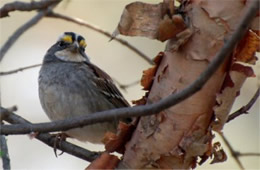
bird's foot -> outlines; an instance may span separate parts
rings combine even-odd
[[[62,133],[52,134],[52,137],[53,135],[55,139],[54,140],[54,145],[53,145],[55,156],[57,157],[63,154],[64,153],[63,151],[59,154],[57,154],[57,148],[60,148],[61,146],[62,141],[66,141],[66,138],[70,137],[65,133],[61,132]]]

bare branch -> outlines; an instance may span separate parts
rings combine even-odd
[[[136,81],[126,84],[120,84],[119,82],[119,87],[122,89],[126,89],[136,85],[140,83],[140,80],[136,80]]]
[[[54,146],[62,151],[75,156],[82,159],[90,162],[96,159],[100,154],[101,153],[96,152],[92,152],[90,151],[73,144],[65,141],[59,141],[59,145],[55,145],[56,140],[55,137],[47,133],[40,133],[36,135],[36,139],[40,140],[41,141],[47,145],[53,148]],[[5,114],[4,117],[7,122],[14,124],[23,124],[29,126],[32,124],[28,121],[17,115],[6,110],[4,114]]]
[[[127,91],[127,88],[129,88],[136,85],[140,83],[140,80],[137,80],[133,82],[127,84],[123,84],[118,81],[114,78],[113,77],[113,81],[119,86],[119,88],[125,91]],[[1,73],[0,71],[0,75],[1,77]]]
[[[0,156],[2,159],[2,166],[4,170],[8,170],[11,169],[10,159],[9,155],[8,148],[5,136],[4,135],[0,135]],[[0,127],[3,124],[1,115],[0,118]],[[0,92],[0,107],[1,105],[1,90]]]
[[[237,152],[237,155],[241,157],[242,156],[260,156],[260,153],[243,153]]]
[[[250,109],[257,100],[260,94],[260,86],[252,98],[247,105],[246,105],[242,107],[241,108],[230,115],[229,116],[227,122],[227,123],[239,116],[243,114],[247,114],[249,109]]]
[[[10,170],[11,168],[9,155],[8,151],[8,147],[6,141],[6,139],[4,135],[0,135],[0,157],[2,158],[3,168],[5,170]]]
[[[57,3],[56,4],[49,7],[48,9],[41,11],[37,14],[31,19],[23,25],[16,30],[9,38],[1,48],[0,51],[0,63],[6,53],[10,48],[22,34],[37,23],[45,16],[48,11],[53,9]],[[58,2],[60,2],[59,0]]]
[[[0,72],[0,76],[3,76],[12,74],[22,71],[33,68],[40,66],[42,65],[40,64],[34,64],[36,65],[32,65],[24,67],[23,67],[16,69],[8,71],[2,72]]]
[[[107,32],[109,31],[101,30],[103,29],[97,27],[92,24],[88,23],[87,22],[82,20],[78,18],[75,18],[61,14],[60,14],[52,11],[47,14],[48,17],[62,19],[67,21],[72,22],[79,25],[84,26],[90,29],[100,33],[111,39],[112,38],[128,48],[134,52],[150,64],[154,64],[154,63],[149,57],[132,45],[130,44],[126,41],[120,38],[114,38],[111,33]]]
[[[29,3],[16,1],[14,2],[5,4],[1,9],[0,7],[0,18],[6,17],[9,16],[9,12],[18,10],[21,11],[30,11],[40,9],[45,9],[51,5],[55,4],[61,1],[62,0],[49,0],[47,1],[32,1]]]
[[[6,118],[10,112],[11,113],[17,111],[17,106],[13,106],[13,107],[2,110],[2,113],[0,115],[0,121],[3,122],[1,121],[6,120]]]
[[[43,11],[41,12],[40,12],[34,17],[30,20],[15,31],[14,34],[12,34],[2,47],[0,50],[0,63],[6,53],[10,48],[23,33],[38,22],[39,22],[40,18],[41,20],[42,18],[45,14],[45,12]]]
[[[228,148],[233,157],[240,168],[241,169],[243,170],[244,168],[240,160],[239,160],[237,152],[235,151],[229,142],[226,138],[222,133],[219,133],[220,137],[221,137]]]
[[[79,117],[45,123],[32,124],[28,125],[24,124],[14,125],[4,125],[0,130],[1,134],[24,134],[34,132],[48,132],[68,130],[74,128],[101,122],[110,121],[115,118],[121,118],[136,117],[150,115],[155,114],[174,105],[179,103],[190,96],[199,91],[215,72],[225,59],[232,51],[236,44],[243,36],[247,30],[248,26],[258,11],[259,5],[259,1],[252,1],[246,13],[243,17],[236,30],[231,36],[220,51],[216,55],[216,56],[208,66],[205,71],[201,74],[197,80],[181,91],[176,93],[172,94],[156,103],[139,106],[124,108],[115,109],[99,112],[94,113],[90,115],[80,116]],[[0,107],[0,115],[6,109]]]

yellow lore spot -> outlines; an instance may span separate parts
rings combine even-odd
[[[73,43],[72,38],[70,35],[64,35],[66,36],[62,37],[62,41],[69,43]]]
[[[80,46],[84,48],[88,45],[86,43],[85,40],[81,40],[79,43]]]

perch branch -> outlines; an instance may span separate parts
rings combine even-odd
[[[0,7],[0,18],[6,17],[9,16],[9,12],[16,11],[30,11],[34,10],[45,9],[51,5],[55,4],[61,1],[62,0],[49,0],[47,1],[42,1],[36,2],[38,1],[32,1],[29,3],[16,1],[14,2],[5,4],[1,9]]]
[[[94,113],[90,115],[82,116],[63,120],[55,121],[48,123],[42,123],[26,125],[27,124],[8,125],[4,125],[0,130],[1,134],[24,134],[34,132],[48,132],[69,130],[70,129],[100,122],[110,121],[115,118],[122,118],[142,116],[150,115],[155,114],[174,105],[179,103],[190,96],[199,91],[215,72],[225,59],[226,56],[229,56],[236,44],[243,36],[247,30],[248,26],[258,11],[259,7],[259,1],[252,1],[246,13],[243,17],[237,28],[228,40],[224,45],[222,49],[218,52],[214,58],[203,73],[194,82],[184,89],[182,91],[172,94],[156,103],[139,106],[115,109],[99,112]],[[4,108],[0,108],[0,115],[4,110]]]
[[[252,98],[247,105],[246,105],[242,107],[241,108],[230,115],[229,116],[227,122],[227,123],[239,116],[243,114],[247,114],[249,109],[250,109],[257,100],[260,94],[260,88],[258,88],[258,89]]]
[[[62,19],[67,21],[72,22],[79,25],[84,26],[90,29],[100,33],[104,35],[109,38],[113,38],[111,33],[107,32],[109,31],[101,30],[103,29],[97,27],[92,24],[88,23],[85,21],[78,18],[75,18],[61,14],[60,14],[52,11],[47,14],[48,17]],[[150,64],[154,64],[154,62],[147,56],[142,52],[132,45],[130,44],[126,41],[120,38],[114,38],[114,39],[134,52]]]
[[[23,67],[16,69],[8,71],[2,72],[0,72],[0,76],[3,76],[12,74],[22,71],[33,68],[40,66],[42,65],[40,64],[34,64],[36,65],[32,65],[24,67]]]
[[[31,19],[23,25],[16,30],[9,38],[4,44],[1,48],[0,51],[0,63],[6,53],[16,41],[20,36],[30,28],[36,24],[45,16],[47,12],[55,7],[58,3],[56,3],[56,4],[49,7],[48,9],[41,11],[38,13]],[[59,0],[58,2],[60,2]]]
[[[1,152],[0,150],[0,155],[2,159],[3,167],[4,170],[10,170],[11,168],[9,155],[8,151],[8,147],[6,141],[6,139],[4,135],[0,135],[0,146]]]
[[[90,151],[75,145],[65,141],[59,141],[59,144],[56,145],[56,148],[61,150],[62,151],[75,156],[82,159],[90,162],[96,159],[99,155],[99,153],[97,152],[92,152]],[[2,115],[5,120],[9,123],[14,124],[23,124],[28,126],[32,125],[30,122],[15,114],[10,112],[9,110],[6,110],[2,113],[5,115]],[[35,138],[39,140],[49,146],[53,148],[55,145],[56,140],[55,137],[47,133],[39,133],[38,135],[37,133]]]

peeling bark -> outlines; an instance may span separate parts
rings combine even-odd
[[[127,144],[124,156],[118,167],[135,169],[142,168],[163,168],[184,169],[195,168],[199,155],[204,162],[211,154],[215,156],[213,162],[218,162],[225,161],[226,157],[223,150],[217,151],[212,146],[212,124],[216,124],[214,111],[217,112],[216,105],[220,98],[219,93],[223,92],[222,95],[230,95],[226,102],[227,106],[223,106],[226,110],[220,123],[218,129],[222,129],[231,107],[237,95],[231,95],[237,93],[245,80],[249,75],[244,74],[243,69],[239,69],[239,72],[234,70],[234,61],[235,55],[228,55],[226,60],[201,90],[194,95],[182,102],[156,115],[142,117],[131,139]],[[185,16],[189,18],[189,28],[183,28],[183,32],[188,30],[191,34],[179,43],[177,43],[181,38],[177,36],[180,32],[170,39],[167,44],[164,54],[153,78],[152,84],[146,101],[149,103],[154,103],[167,96],[183,89],[193,82],[205,69],[223,45],[226,39],[234,29],[245,10],[246,2],[238,0],[234,1],[219,1],[197,0],[185,1],[187,5],[183,6]],[[235,83],[235,88],[231,88],[226,94],[223,90],[224,84],[227,80],[227,76],[231,76],[232,81]],[[131,27],[129,28],[128,32],[132,33]],[[123,33],[127,35],[128,31]]]

